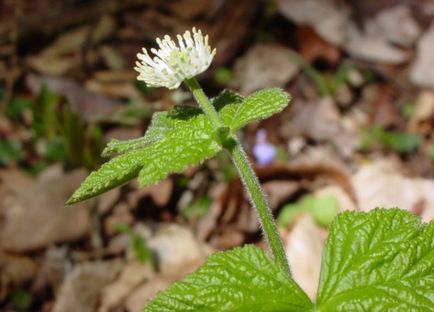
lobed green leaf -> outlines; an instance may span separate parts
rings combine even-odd
[[[419,218],[406,211],[395,209],[376,209],[368,213],[349,212],[339,215],[331,225],[323,259],[318,298],[317,303],[317,311],[432,311],[434,303],[434,223],[422,224]]]
[[[174,130],[167,134],[164,139],[154,144],[147,148],[148,154],[146,158],[146,165],[141,170],[139,174],[139,182],[141,186],[157,183],[171,173],[177,173],[181,172],[191,165],[200,163],[216,154],[221,150],[221,146],[217,141],[214,129],[208,118],[203,113],[198,113],[187,120],[183,121],[180,115],[177,115],[173,124]],[[181,112],[184,114],[185,110]]]
[[[167,290],[159,293],[155,300],[150,301],[144,312],[209,311],[249,311],[267,312],[276,311],[306,311],[311,309],[312,304],[307,296],[296,283],[267,256],[263,250],[250,245],[224,252],[214,253],[201,268],[180,281],[174,284]]]
[[[173,129],[173,127],[170,123],[167,117],[168,113],[166,112],[157,112],[153,114],[151,123],[143,137],[133,139],[129,140],[120,140],[112,139],[107,145],[103,151],[102,154],[103,157],[107,157],[112,156],[116,154],[120,154],[143,148],[160,140],[164,137],[165,134]]]
[[[137,176],[143,164],[143,160],[147,152],[146,150],[139,150],[124,154],[117,157],[102,165],[100,169],[91,173],[69,199],[66,204],[71,205],[98,195],[122,184]]]
[[[244,99],[235,93],[229,92],[224,93],[214,101],[214,105],[216,106],[220,116],[223,121],[232,131],[236,131],[251,122],[267,118],[283,110],[288,104],[290,100],[290,95],[278,88],[272,88],[259,91]],[[221,104],[223,101],[224,105]]]
[[[139,182],[141,186],[157,183],[171,173],[180,172],[190,165],[198,164],[219,152],[222,148],[218,143],[212,126],[209,120],[199,109],[191,107],[175,107],[171,112],[156,113],[147,132],[143,138],[127,141],[113,141],[105,151],[106,156],[114,153],[121,154],[103,165],[100,169],[90,174],[73,195],[67,203],[69,205],[91,198],[122,184],[135,177],[139,176]]]

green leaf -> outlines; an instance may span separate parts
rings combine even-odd
[[[244,98],[242,96],[235,92],[231,90],[224,90],[216,97],[212,99],[212,103],[215,108],[218,112],[220,112],[227,106],[234,106],[236,107],[243,102]],[[224,122],[225,124],[229,121],[232,119],[224,119],[231,117],[229,114],[220,114],[220,116]]]
[[[22,97],[14,97],[11,101],[6,108],[5,112],[7,117],[11,119],[17,119],[22,116],[23,112],[28,109],[32,109],[32,101],[26,98]]]
[[[191,165],[198,164],[218,153],[222,149],[217,141],[214,129],[209,119],[198,109],[191,107],[177,107],[166,116],[167,125],[170,127],[170,131],[166,131],[165,138],[148,147],[145,161],[145,165],[139,173],[139,180],[140,186],[154,184],[165,178],[168,174],[181,172]]]
[[[7,141],[5,140],[1,140],[0,138],[0,164],[6,165],[7,164],[11,162],[16,161],[21,159],[23,155],[22,148],[20,141],[16,140]]]
[[[167,120],[167,112],[158,112],[153,115],[151,123],[143,137],[133,139],[129,140],[120,140],[112,139],[103,150],[102,155],[103,157],[107,157],[112,156],[116,154],[120,154],[143,148],[162,139],[164,136],[165,132],[169,131],[171,128]]]
[[[145,159],[147,153],[147,149],[143,149],[124,154],[117,157],[102,165],[98,170],[91,173],[80,186],[66,203],[68,206],[96,196],[124,183],[137,176],[144,164],[143,160]]]
[[[124,153],[103,165],[100,169],[90,174],[73,195],[67,204],[73,204],[98,195],[124,183],[138,175],[140,186],[155,184],[171,173],[181,172],[190,165],[197,164],[213,156],[221,150],[221,146],[217,142],[213,128],[209,120],[199,109],[191,107],[175,107],[172,111],[168,112],[157,113],[152,122],[142,141],[128,141],[124,144],[113,144],[105,154],[109,154],[113,152]]]
[[[323,258],[317,306],[317,310],[322,311],[432,311],[434,304],[434,223],[421,224],[420,219],[409,212],[397,209],[376,209],[368,213],[348,212],[339,215],[332,223]]]
[[[227,93],[223,95],[226,102],[225,105],[220,104],[223,100],[219,97],[213,102],[219,112],[224,123],[234,131],[239,129],[251,122],[267,118],[276,113],[280,112],[285,107],[286,107],[290,100],[290,95],[278,88],[273,88],[259,91],[254,93],[250,96],[243,100],[241,97],[233,93]],[[219,105],[224,107],[218,110]],[[232,99],[231,103],[228,102]]]
[[[422,138],[419,134],[400,132],[393,131],[385,129],[381,127],[374,127],[369,131],[365,133],[362,139],[362,144],[365,149],[370,149],[376,143],[380,143],[384,148],[400,153],[407,153],[412,152],[418,148],[419,148],[422,142]]]
[[[313,306],[307,296],[296,283],[267,256],[264,251],[256,247],[247,245],[243,247],[224,252],[218,252],[211,256],[201,268],[173,285],[166,291],[159,293],[156,299],[152,300],[145,309],[144,312],[209,311],[256,311],[260,312],[271,311],[307,311]]]

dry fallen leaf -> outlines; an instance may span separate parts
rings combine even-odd
[[[177,280],[169,277],[161,276],[157,276],[149,281],[149,282],[142,285],[135,289],[131,294],[126,300],[125,307],[128,312],[138,312],[143,310],[146,305],[147,301],[155,297],[157,293],[166,289],[174,282]]]
[[[231,88],[239,89],[242,94],[249,94],[254,91],[269,87],[282,87],[298,73],[299,67],[293,61],[291,57],[292,50],[279,46],[268,44],[258,44],[250,49],[245,56],[238,59],[234,68],[234,77],[230,84]]]
[[[410,132],[419,133],[423,134],[428,135],[433,132],[434,128],[434,92],[428,91],[423,91],[417,98],[414,104],[414,110],[412,114],[408,123],[408,129]]]
[[[122,102],[102,95],[88,90],[76,81],[68,78],[64,78],[45,76],[41,76],[30,74],[26,78],[26,83],[33,94],[38,94],[43,86],[46,85],[50,90],[67,98],[72,109],[83,117],[86,121],[93,122],[108,119],[115,112],[123,107]]]
[[[380,37],[389,42],[401,46],[409,47],[412,46],[420,34],[422,30],[413,16],[411,10],[408,6],[398,5],[379,12],[371,21],[366,24],[366,31],[368,35]]]
[[[9,198],[7,204],[1,202],[4,221],[0,231],[0,248],[17,252],[27,251],[42,248],[54,243],[76,240],[83,237],[88,234],[90,227],[89,215],[87,209],[88,203],[79,204],[72,207],[63,207],[66,201],[86,175],[85,170],[77,170],[73,172],[50,178],[44,178],[42,177],[29,187],[20,190],[14,198]]]
[[[292,114],[289,119],[279,130],[282,137],[286,138],[299,137],[309,138],[319,142],[325,142],[329,141],[335,144],[343,155],[350,155],[358,147],[357,132],[347,127],[343,123],[343,119],[334,100],[330,97],[324,97],[307,102],[295,101],[292,106]]]
[[[32,280],[36,273],[36,269],[37,269],[35,261],[31,257],[24,256],[5,254],[2,252],[0,252],[0,301],[3,301],[8,295],[11,290],[17,287],[21,287],[25,283],[27,283]]]
[[[359,209],[363,211],[368,211],[377,207],[391,208],[396,207],[417,213],[426,222],[431,221],[434,217],[434,180],[419,178],[412,178],[404,176],[400,171],[399,167],[395,162],[388,160],[378,160],[373,163],[362,166],[357,173],[353,176],[352,180],[358,201]]]
[[[295,220],[295,224],[288,234],[283,238],[286,252],[291,268],[294,279],[308,295],[313,300],[316,296],[317,289],[320,273],[321,258],[325,237],[321,230],[309,214],[303,214]]]
[[[431,26],[420,39],[417,46],[417,52],[415,60],[410,72],[410,78],[411,82],[418,86],[423,87],[434,89],[434,58],[433,54],[434,48],[434,23]]]
[[[114,280],[121,268],[122,264],[118,261],[109,261],[105,262],[99,261],[97,262],[90,262],[77,265],[73,270],[66,278],[57,296],[56,301],[53,307],[53,312],[74,312],[78,311],[83,312],[94,312],[101,294],[102,288]]]
[[[300,25],[308,25],[314,28],[317,33],[323,38],[331,43],[339,46],[343,44],[346,36],[346,25],[349,12],[344,8],[338,9],[332,0],[279,0],[278,3],[279,12],[289,19]]]
[[[279,0],[279,11],[289,19],[299,25],[306,25],[311,27],[324,39],[333,44],[343,48],[354,57],[373,62],[377,62],[389,64],[400,64],[408,60],[408,54],[393,45],[399,41],[403,45],[407,45],[414,41],[418,34],[418,26],[410,14],[406,9],[391,9],[392,11],[382,11],[372,19],[366,21],[366,32],[360,30],[351,17],[349,8],[342,4],[338,6],[335,1],[327,0]],[[400,18],[399,22],[391,22],[391,18]]]
[[[126,298],[142,283],[150,280],[155,274],[151,267],[134,261],[124,264],[118,277],[115,281],[104,288],[101,293],[101,302],[97,312],[108,312],[123,306]]]
[[[162,224],[157,232],[153,236],[145,238],[149,247],[157,255],[160,272],[168,275],[173,274],[179,270],[184,264],[198,261],[199,262],[204,261],[207,256],[211,253],[211,249],[206,245],[196,239],[190,229],[173,223],[168,223],[166,224]]]

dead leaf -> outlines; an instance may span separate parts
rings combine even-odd
[[[109,117],[123,106],[122,102],[104,96],[86,89],[76,81],[71,79],[45,76],[38,76],[30,73],[26,78],[26,83],[33,94],[38,94],[44,84],[51,90],[66,97],[73,110],[81,115],[86,121],[93,122],[109,119]]]
[[[64,74],[80,66],[83,60],[80,54],[86,43],[95,44],[110,36],[116,28],[115,21],[112,17],[107,16],[103,16],[93,28],[88,25],[82,26],[63,33],[47,48],[42,51],[38,55],[32,56],[28,59],[30,66],[43,74],[59,76]],[[90,55],[85,55],[88,60],[93,57]]]
[[[412,46],[421,33],[420,27],[413,16],[409,6],[397,5],[379,12],[371,21],[366,24],[366,31],[368,35],[381,37],[388,42],[401,46],[408,47]]]
[[[126,68],[127,67],[127,63],[125,59],[120,53],[118,50],[113,47],[107,45],[103,45],[99,48],[99,52],[104,60],[108,68],[112,69],[113,70],[121,70]]]
[[[267,182],[262,185],[263,190],[268,200],[269,207],[274,211],[283,204],[288,201],[289,198],[296,193],[300,189],[300,185],[298,182],[294,181],[277,180],[273,180]]]
[[[296,221],[294,226],[288,234],[283,238],[286,252],[294,279],[312,300],[316,297],[317,290],[320,273],[321,259],[325,237],[321,230],[309,214],[302,214]]]
[[[159,268],[162,273],[169,275],[179,271],[179,268],[187,263],[199,261],[204,261],[207,256],[211,254],[211,249],[207,246],[196,239],[190,229],[176,224],[172,224],[162,224],[157,232],[151,237],[146,238],[148,245],[155,253],[158,259]]]
[[[28,61],[31,67],[42,73],[50,75],[60,75],[67,72],[76,66],[78,66],[80,60],[70,55],[73,53],[79,51],[84,44],[89,34],[90,26],[82,26],[65,33],[60,37],[50,46],[44,50],[38,55],[30,57]]]
[[[311,63],[318,59],[326,60],[332,64],[336,64],[340,58],[340,53],[339,49],[332,45],[328,42],[323,39],[310,27],[298,27],[297,30],[298,45],[299,47],[300,53],[306,62]]]
[[[118,278],[112,283],[107,286],[102,290],[101,297],[101,302],[98,311],[101,312],[108,312],[122,307],[126,298],[131,295],[141,283],[149,281],[155,274],[151,267],[137,262],[129,262],[123,266]]]
[[[423,87],[434,89],[434,59],[433,55],[434,47],[434,23],[431,26],[420,39],[417,45],[417,52],[414,64],[412,66],[410,73],[410,79],[412,83],[418,86]]]
[[[172,179],[165,179],[158,183],[158,184],[142,188],[139,187],[137,181],[129,182],[133,190],[128,194],[127,199],[131,207],[137,207],[142,199],[147,196],[148,196],[152,199],[153,203],[159,207],[163,207],[167,205],[172,195],[173,189],[174,187]]]
[[[295,101],[291,108],[291,115],[287,118],[289,119],[279,130],[282,137],[290,139],[293,137],[300,137],[309,138],[319,142],[333,142],[338,148],[341,154],[346,156],[350,156],[354,150],[358,148],[358,129],[352,129],[342,122],[344,121],[341,115],[334,100],[330,97],[324,97],[307,102]]]
[[[173,15],[178,17],[178,16],[184,19],[190,20],[200,15],[205,14],[211,10],[213,6],[214,6],[212,2],[199,0],[179,0],[172,2],[161,2],[161,4],[165,5],[171,10]]]
[[[342,127],[340,124],[341,117],[340,113],[331,97],[326,97],[305,103],[297,101],[292,105],[293,115],[290,120],[281,127],[281,133],[283,137],[288,137],[287,133],[291,136],[304,136],[318,141],[331,140],[341,133]]]
[[[408,123],[408,130],[411,132],[425,134],[427,135],[433,132],[434,122],[434,92],[427,91],[423,91],[418,97],[415,102],[414,106],[414,110]]]
[[[148,301],[156,296],[159,292],[164,290],[170,286],[175,280],[171,278],[169,278],[162,276],[156,276],[155,278],[150,280],[149,282],[142,285],[138,288],[127,298],[126,303],[126,307],[127,311],[132,312],[137,312],[142,311]]]
[[[407,53],[389,43],[383,38],[372,35],[367,35],[361,32],[353,25],[347,26],[348,38],[345,43],[345,48],[353,57],[372,62],[376,62],[384,64],[401,64],[406,62],[409,57]]]
[[[340,46],[344,43],[346,36],[346,25],[349,12],[345,8],[337,9],[332,0],[279,0],[278,3],[279,12],[289,19],[300,25],[308,25],[314,28],[317,33],[323,38],[333,44]]]
[[[11,290],[18,287],[23,286],[24,283],[27,283],[32,280],[36,273],[36,264],[32,258],[23,256],[6,254],[0,251],[0,301],[3,301],[8,295]]]
[[[29,187],[34,183],[34,179],[25,173],[21,170],[15,169],[2,169],[0,172],[0,198],[4,199],[8,195],[15,195],[21,192]],[[0,208],[2,207],[0,204]]]
[[[370,164],[364,165],[359,170],[352,178],[352,180],[358,201],[359,208],[363,211],[368,211],[378,207],[391,208],[396,207],[414,212],[419,212],[419,214],[425,222],[431,221],[434,216],[434,180],[419,178],[412,178],[404,176],[396,162],[388,160],[379,160]]]
[[[81,204],[71,207],[64,207],[66,201],[84,178],[87,174],[82,170],[77,170],[70,173],[50,179],[42,180],[37,180],[34,184],[29,187],[22,189],[17,193],[15,198],[11,198],[6,205],[2,202],[3,207],[1,209],[4,213],[4,223],[0,230],[0,246],[4,249],[17,252],[22,252],[42,248],[57,242],[73,241],[83,237],[88,234],[90,225],[87,208],[87,204]]]
[[[203,259],[197,259],[189,262],[184,262],[183,265],[179,266],[177,270],[172,272],[171,274],[160,274],[151,279],[135,289],[131,294],[126,300],[125,305],[127,311],[132,312],[138,312],[143,310],[149,300],[155,297],[157,293],[166,289],[175,282],[182,279],[188,274],[193,272],[199,268],[199,266],[203,264]]]
[[[118,261],[112,261],[108,262],[90,262],[78,265],[74,269],[66,278],[57,297],[52,312],[74,312],[78,311],[83,312],[94,312],[97,306],[103,287],[107,285],[114,280],[121,268],[121,263]]]
[[[337,5],[335,1],[327,0],[279,0],[279,11],[285,16],[299,25],[311,26],[322,38],[331,43],[343,48],[354,57],[373,62],[377,62],[389,64],[400,64],[408,60],[408,54],[391,44],[398,40],[397,37],[405,34],[408,41],[414,40],[417,35],[417,25],[413,20],[409,22],[411,18],[407,12],[400,11],[388,13],[384,12],[379,16],[374,18],[375,23],[370,20],[365,23],[371,23],[370,32],[362,32],[350,17],[349,8],[344,5]],[[401,21],[402,25],[398,23],[399,29],[394,28],[397,24],[390,25],[390,15],[405,18],[405,23]]]
[[[38,270],[37,275],[33,283],[32,287],[32,291],[37,294],[41,294],[48,287],[57,291],[61,285],[64,280],[66,275],[71,272],[72,268],[72,261],[69,257],[69,249],[66,245],[58,247],[54,246],[50,246],[45,252],[42,262]]]
[[[369,118],[372,125],[378,125],[387,128],[393,126],[398,126],[401,122],[401,117],[399,112],[397,108],[394,103],[397,96],[397,91],[392,87],[388,84],[376,84],[374,92],[375,92],[375,96],[369,104],[370,106]]]
[[[249,94],[254,91],[269,87],[282,87],[296,75],[299,70],[298,65],[293,62],[291,56],[291,49],[269,44],[258,44],[250,49],[245,56],[238,59],[234,68],[234,77],[230,84],[233,88],[239,89],[242,94]]]

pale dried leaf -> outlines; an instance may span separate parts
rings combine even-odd
[[[378,207],[383,207],[388,208],[397,207],[420,214],[422,218],[425,222],[429,222],[434,216],[434,180],[419,178],[412,178],[404,176],[394,162],[384,160],[380,160],[368,165],[362,166],[357,173],[353,176],[352,180],[358,201],[359,209],[363,211],[368,211]]]
[[[77,170],[59,177],[55,177],[52,179],[43,179],[35,182],[32,186],[22,189],[4,208],[4,224],[0,230],[0,244],[2,248],[18,252],[32,250],[45,247],[53,243],[77,240],[88,234],[90,227],[89,215],[86,208],[88,204],[71,207],[64,207],[65,202],[86,174],[83,170]]]
[[[247,54],[237,60],[234,71],[234,78],[230,85],[234,88],[239,89],[242,94],[249,94],[254,91],[269,87],[282,87],[298,73],[299,69],[298,65],[294,63],[291,57],[292,50],[274,45],[268,44],[258,44],[249,50]]]
[[[285,250],[289,260],[294,280],[295,280],[308,295],[310,298],[315,299],[320,273],[321,257],[325,239],[321,232],[321,230],[309,214],[302,214],[296,221],[294,226],[284,239],[285,245]]]
[[[412,83],[418,86],[422,87],[426,87],[434,89],[434,58],[433,54],[434,48],[434,24],[433,24],[420,39],[417,46],[417,52],[416,56],[415,61],[411,69],[410,75],[410,79]]]
[[[74,312],[78,311],[83,312],[94,312],[100,297],[102,288],[111,282],[117,275],[121,267],[121,263],[116,261],[114,262],[91,262],[78,265],[74,269],[67,277],[58,294],[52,312]]]

